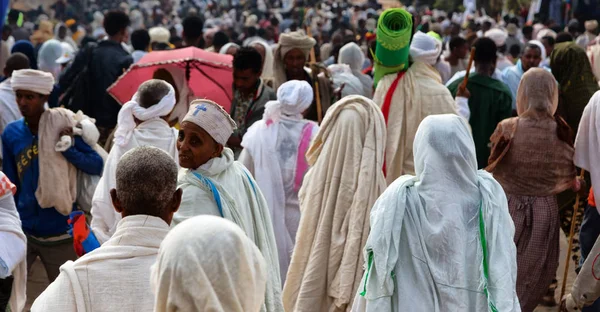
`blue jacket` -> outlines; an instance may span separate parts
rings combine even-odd
[[[47,237],[65,234],[68,229],[68,216],[64,216],[52,208],[41,209],[34,195],[38,185],[39,173],[38,150],[38,136],[31,133],[23,118],[9,124],[2,134],[3,170],[6,175],[17,187],[15,198],[23,229],[26,234],[38,237]],[[81,137],[75,136],[75,145],[64,152],[63,156],[79,170],[92,175],[101,175],[103,168],[103,161],[99,154],[86,144]],[[73,209],[76,210],[76,204]]]

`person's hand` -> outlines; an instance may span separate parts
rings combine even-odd
[[[64,136],[68,136],[73,137],[73,131],[72,127],[67,127],[63,129],[60,133],[60,137]]]
[[[458,89],[456,95],[458,97],[470,98],[471,95],[469,90],[461,85]]]
[[[563,298],[560,304],[559,311],[560,312],[568,312],[567,308],[566,307],[566,298],[567,297]]]

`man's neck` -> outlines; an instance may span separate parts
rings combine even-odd
[[[120,44],[122,41],[120,36],[111,36],[113,37],[108,37],[108,40]]]
[[[492,77],[494,73],[494,67],[491,65],[486,64],[484,65],[476,66],[476,72],[481,75],[485,76]]]
[[[305,80],[306,76],[305,72],[304,71],[300,71],[302,72],[294,73],[295,74],[286,73],[287,80]]]
[[[244,90],[239,90],[240,93],[243,98],[247,98],[254,97],[259,87],[260,83],[260,78],[252,89]]]
[[[38,115],[29,118],[25,117],[25,121],[27,126],[31,132],[32,134],[36,135],[38,132],[39,122],[41,118],[43,112]]]

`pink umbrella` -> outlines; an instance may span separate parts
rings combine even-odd
[[[150,52],[137,63],[133,65],[106,90],[122,105],[130,100],[137,90],[140,84],[152,78],[154,73],[158,69],[174,65],[184,69],[188,86],[196,98],[206,98],[214,101],[230,111],[232,96],[233,75],[232,56],[208,52],[194,47],[173,50]]]

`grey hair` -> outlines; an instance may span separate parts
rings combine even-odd
[[[145,214],[159,217],[163,215],[172,199],[177,187],[177,176],[178,170],[177,165],[171,156],[162,150],[158,148],[147,146],[142,146],[134,149],[124,154],[117,165],[116,172],[116,190],[117,196],[123,207],[124,212],[128,215]]]
[[[162,98],[168,94],[170,90],[170,86],[166,81],[158,79],[152,79],[147,81],[146,81],[140,85],[137,92],[138,94],[138,101],[140,105],[145,108],[148,108],[159,103]]]

